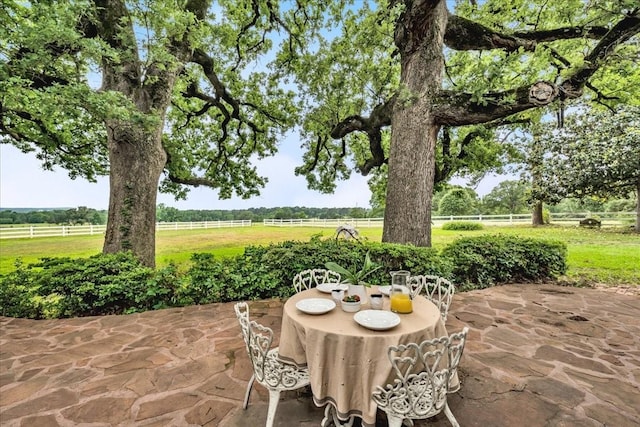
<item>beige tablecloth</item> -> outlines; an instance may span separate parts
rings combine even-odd
[[[421,341],[447,335],[447,331],[436,306],[420,295],[413,302],[413,313],[400,315],[401,323],[393,329],[385,331],[373,331],[358,325],[353,319],[354,313],[344,312],[339,305],[329,313],[318,315],[305,314],[295,308],[296,302],[306,298],[331,298],[330,294],[322,293],[314,288],[294,295],[284,305],[279,351],[280,358],[285,362],[308,367],[311,381],[311,387],[315,404],[322,407],[329,402],[335,406],[339,418],[344,420],[353,415],[360,417],[366,426],[374,426],[377,408],[371,397],[376,385],[383,386],[393,378],[391,365],[386,352],[390,345]],[[384,309],[389,311],[389,299],[385,296]],[[363,304],[362,309],[370,309],[369,304]],[[453,387],[459,386],[456,377]]]

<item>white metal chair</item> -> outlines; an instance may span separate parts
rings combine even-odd
[[[401,427],[403,420],[426,419],[434,416],[443,411],[448,419],[454,427],[460,427],[448,406],[447,399],[447,393],[454,391],[449,389],[449,383],[455,373],[464,349],[468,328],[465,327],[461,332],[419,343],[413,343],[389,347],[388,356],[394,369],[396,377],[393,384],[388,384],[383,388],[378,386],[371,396],[379,409],[383,410],[387,415],[389,427]]]
[[[341,276],[339,273],[326,269],[308,269],[300,272],[295,275],[293,281],[293,285],[296,293],[316,287],[320,284],[329,283],[341,283]]]
[[[307,369],[284,363],[278,360],[278,347],[271,348],[273,337],[273,330],[249,319],[249,309],[247,303],[239,302],[234,305],[236,315],[240,324],[248,355],[252,365],[253,373],[247,388],[243,405],[244,410],[248,406],[250,394],[255,380],[269,391],[269,402],[266,427],[273,426],[276,411],[281,391],[292,390],[302,388],[310,383]]]
[[[419,294],[423,295],[437,306],[440,311],[442,319],[446,322],[449,308],[455,291],[455,286],[449,281],[439,276],[427,275],[409,276],[409,287],[414,298]]]

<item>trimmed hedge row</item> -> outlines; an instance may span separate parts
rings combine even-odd
[[[461,238],[443,249],[441,256],[451,260],[455,260],[452,275],[456,284],[464,290],[479,289],[505,283],[518,283],[547,280],[556,278],[566,272],[566,259],[567,251],[565,243],[557,241],[552,241],[501,235],[486,235],[470,238]]]
[[[552,280],[566,271],[566,247],[563,243],[492,235],[457,240],[440,252],[434,249],[395,244],[346,242],[316,237],[307,242],[288,241],[266,246],[248,246],[242,255],[230,258],[217,258],[207,253],[192,254],[190,267],[181,273],[174,264],[155,270],[142,266],[131,253],[103,254],[81,259],[47,258],[30,265],[17,265],[17,270],[0,278],[0,311],[3,316],[34,318],[52,318],[127,313],[170,307],[253,299],[286,298],[293,293],[292,278],[299,271],[310,268],[321,268],[330,260],[346,267],[361,265],[368,250],[372,259],[383,266],[369,278],[370,283],[380,285],[389,283],[390,271],[404,269],[416,274],[430,274],[449,278],[462,290],[482,288],[502,283]]]
[[[444,230],[469,231],[474,230],[480,230],[484,229],[484,225],[478,222],[464,221],[455,221],[451,222],[443,223],[442,228]]]

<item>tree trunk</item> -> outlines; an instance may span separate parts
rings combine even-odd
[[[431,114],[433,96],[441,87],[443,64],[443,41],[447,20],[446,2],[424,0],[415,2],[403,14],[396,26],[395,41],[401,55],[401,88],[402,94],[394,105],[391,123],[391,144],[389,158],[385,216],[382,241],[420,246],[431,246],[431,211],[435,169],[435,148],[439,126],[434,123]]]
[[[533,207],[532,214],[532,224],[533,226],[544,225],[543,210],[543,203],[540,201],[536,201]]]
[[[110,164],[110,194],[107,227],[103,249],[103,253],[112,253],[129,250],[146,266],[155,267],[155,244],[156,204],[159,180],[166,161],[166,154],[161,144],[162,125],[158,125],[155,130],[127,122],[107,123]]]
[[[636,189],[637,204],[636,207],[636,215],[635,230],[636,232],[640,233],[640,181],[638,181]]]

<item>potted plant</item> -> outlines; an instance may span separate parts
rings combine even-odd
[[[371,286],[365,279],[373,273],[382,267],[372,261],[369,252],[367,252],[363,264],[360,268],[355,267],[351,269],[346,268],[334,262],[329,262],[325,263],[326,268],[340,274],[343,282],[349,285],[348,295],[358,295],[362,303],[367,302],[367,294],[365,288]]]
[[[341,304],[342,309],[346,312],[356,312],[360,310],[361,303],[359,295],[347,295],[342,299]]]

